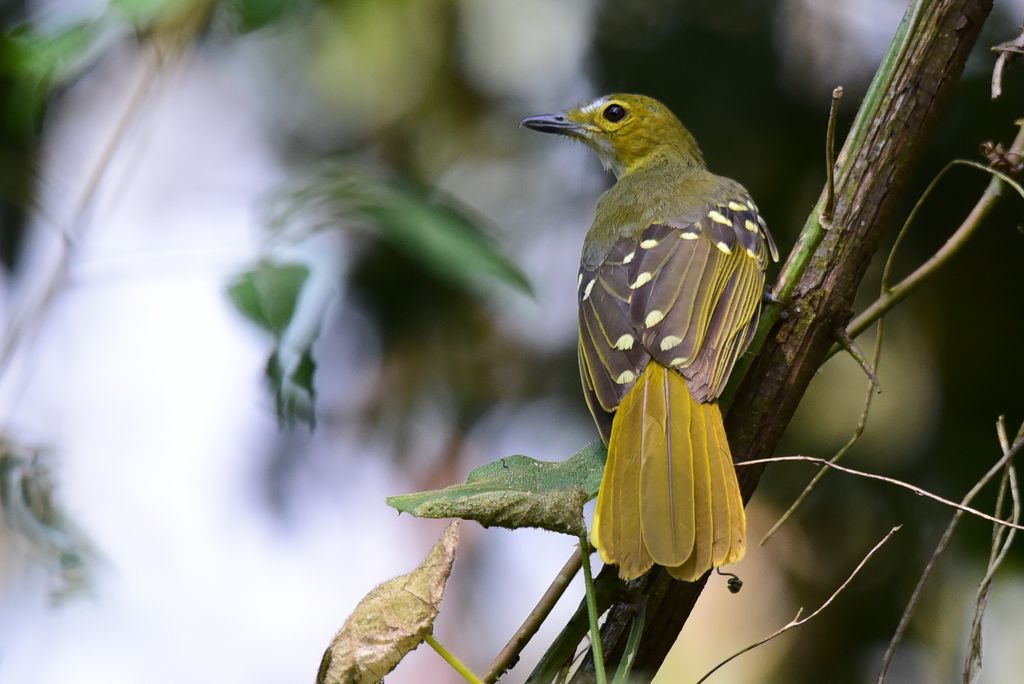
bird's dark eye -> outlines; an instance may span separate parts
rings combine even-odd
[[[603,110],[602,116],[607,120],[614,123],[622,120],[626,116],[626,112],[625,108],[617,104],[611,104]]]

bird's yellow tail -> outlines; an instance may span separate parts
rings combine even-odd
[[[681,375],[652,361],[620,404],[613,420],[607,459],[594,516],[592,539],[604,562],[617,564],[623,580],[638,577],[655,564],[663,565],[674,578],[694,582],[709,569],[738,561],[745,553],[745,516],[735,471],[717,403],[701,404],[692,398]]]

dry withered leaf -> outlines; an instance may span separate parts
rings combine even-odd
[[[317,676],[317,684],[368,684],[380,681],[387,673],[394,669],[405,655],[416,648],[433,629],[458,545],[458,520],[447,527],[424,561],[414,571],[384,582],[373,589],[361,600],[324,653]]]

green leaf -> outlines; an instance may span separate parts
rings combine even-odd
[[[447,528],[422,564],[410,573],[389,580],[377,586],[363,598],[341,628],[324,654],[316,679],[317,684],[376,683],[397,666],[403,657],[418,646],[432,632],[458,545],[458,522]]]
[[[276,264],[266,261],[261,261],[252,269],[237,277],[229,287],[229,294],[236,305],[250,320],[279,337],[284,333],[293,316],[300,293],[309,276],[309,270],[306,266],[298,264]]]
[[[288,334],[289,327],[293,322],[301,295],[310,281],[310,268],[299,264],[277,264],[267,261],[262,261],[252,269],[239,276],[229,285],[228,293],[238,309],[249,319],[274,335],[276,343],[265,370],[266,376],[275,396],[275,406],[278,417],[285,423],[302,422],[312,426],[314,421],[315,389],[313,384],[316,364],[311,350],[320,328],[310,329],[293,340]]]
[[[477,521],[484,525],[509,528],[534,527],[579,536],[586,533],[582,515],[582,506],[598,493],[607,450],[600,441],[594,441],[565,461],[555,462],[540,461],[521,455],[511,456],[472,470],[464,483],[443,489],[389,497],[386,502],[399,511],[426,518],[458,518]]]
[[[270,27],[275,24],[279,24],[291,15],[308,8],[312,4],[307,0],[229,0],[225,7],[233,16],[234,22],[241,33],[247,33]]]
[[[435,197],[431,198],[404,188],[390,188],[366,193],[358,203],[359,210],[370,219],[368,225],[377,229],[382,237],[417,260],[439,277],[475,291],[488,280],[496,280],[525,293],[532,293],[528,279],[513,263],[502,254],[492,239],[450,198]]]
[[[18,27],[0,40],[4,71],[8,70],[33,83],[42,89],[48,88],[51,82],[66,80],[79,70],[100,35],[100,24],[96,21],[79,21],[53,33],[41,33],[31,24]]]

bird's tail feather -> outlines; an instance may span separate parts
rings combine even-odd
[[[631,580],[647,571],[655,563],[662,565],[677,579],[693,582],[711,568],[737,561],[745,554],[745,513],[719,409],[716,403],[701,404],[692,398],[682,376],[652,361],[621,403],[614,417],[608,455],[595,512],[592,539],[605,562],[618,564],[620,577]]]

